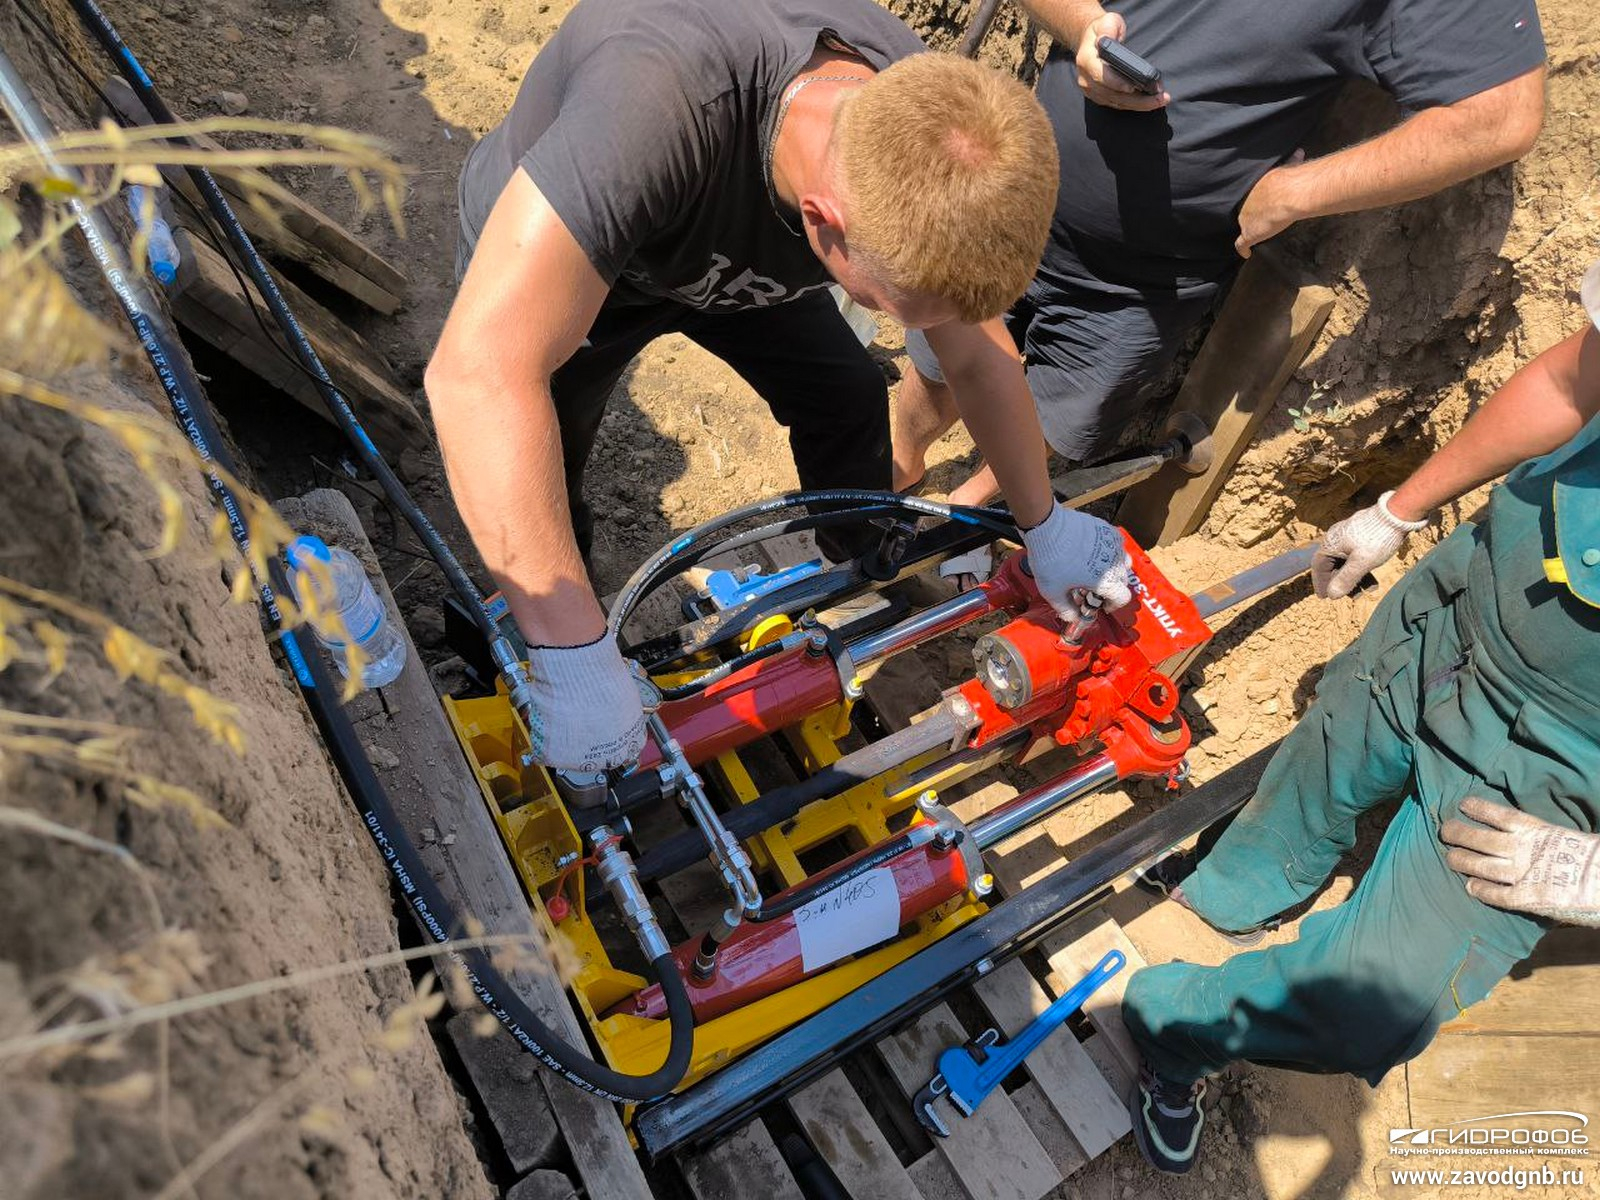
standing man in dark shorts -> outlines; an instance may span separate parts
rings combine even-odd
[[[1235,0],[1122,0],[1109,12],[1094,0],[1024,0],[1025,6],[1056,40],[1037,87],[1056,134],[1062,176],[1050,237],[1036,278],[1008,317],[1010,332],[1024,359],[1046,439],[1065,458],[1078,463],[1105,456],[1193,331],[1218,303],[1250,249],[1301,220],[1415,200],[1524,155],[1542,126],[1544,45],[1533,0],[1334,0],[1304,4]],[[957,418],[934,348],[913,331],[906,339],[913,364],[895,404],[896,486],[909,486],[922,476],[927,449]],[[1299,152],[1345,80],[1360,78],[1383,85],[1409,115],[1398,126],[1366,142],[1305,162]],[[1106,65],[1096,47],[1101,36],[1121,42],[1163,72],[1160,94],[1141,94]],[[954,501],[977,504],[993,494],[995,482],[986,468],[951,494]]]
[[[582,475],[606,401],[630,360],[654,337],[678,330],[731,363],[787,426],[802,486],[888,488],[891,478],[886,384],[826,291],[836,282],[857,302],[929,331],[966,422],[987,455],[1024,535],[1040,592],[1070,615],[1074,590],[1093,591],[1112,607],[1129,601],[1127,558],[1112,527],[1053,502],[1032,398],[999,316],[1027,286],[1046,238],[1058,175],[1048,119],[1026,88],[972,62],[928,53],[908,28],[871,0],[581,0],[535,61],[507,119],[475,148],[462,174],[462,285],[427,371],[426,387],[458,508],[529,644],[533,693],[523,706],[536,759],[552,767],[591,771],[633,763],[644,741],[639,694],[587,579],[583,560],[592,520],[582,496]]]

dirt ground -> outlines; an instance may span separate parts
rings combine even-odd
[[[248,714],[253,737],[246,770],[200,739],[182,714],[86,666],[27,702],[46,711],[131,720],[154,730],[139,752],[214,797],[235,828],[200,840],[177,815],[134,812],[109,789],[18,766],[5,767],[4,792],[124,844],[155,872],[166,925],[198,931],[211,987],[393,947],[396,934],[382,877],[247,612],[227,607],[203,558],[138,559],[151,507],[114,453],[57,421],[11,421],[0,447],[6,510],[26,517],[0,529],[6,571],[89,597],[164,646]],[[1550,105],[1543,139],[1524,163],[1390,212],[1316,222],[1284,238],[1293,267],[1337,290],[1335,314],[1199,533],[1157,555],[1178,583],[1199,588],[1299,540],[1394,483],[1520,364],[1579,325],[1576,280],[1596,256],[1600,29],[1591,0],[1547,0],[1540,6],[1551,51]],[[361,213],[344,184],[311,171],[285,172],[288,182],[410,273],[411,297],[393,319],[346,311],[420,397],[421,372],[454,293],[455,180],[464,152],[503,115],[529,61],[572,5],[566,0],[115,0],[104,5],[182,116],[216,113],[220,91],[243,92],[253,115],[336,124],[381,136],[413,170],[402,241],[381,216]],[[485,1195],[488,1184],[461,1129],[459,1100],[426,1041],[389,1055],[370,1040],[410,990],[400,968],[183,1022],[173,1031],[171,1123],[178,1161],[188,1161],[290,1080],[339,1112],[338,1123],[300,1122],[287,1098],[209,1176],[203,1195]],[[602,587],[618,586],[645,553],[731,502],[796,484],[780,430],[733,371],[675,336],[650,346],[613,397],[590,471]],[[1399,1072],[1379,1086],[1252,1069],[1229,1079],[1202,1170],[1178,1182],[1149,1173],[1126,1143],[1063,1186],[1073,1198],[1374,1196],[1387,1127],[1407,1123]],[[1376,597],[1323,605],[1301,583],[1235,613],[1189,678],[1195,777],[1202,781],[1283,733],[1306,708],[1322,664],[1358,632]],[[151,1195],[173,1174],[147,1106],[120,1107],[85,1090],[154,1060],[154,1040],[131,1040],[125,1063],[74,1062],[38,1077],[4,1078],[0,1098],[24,1138],[0,1138],[0,1166],[22,1195]],[[79,965],[139,946],[150,934],[118,862],[23,834],[5,833],[0,899],[25,933],[0,963],[0,1007]],[[308,444],[336,463],[337,442],[288,400],[258,394],[217,364],[217,401],[273,488],[286,494],[330,479],[303,458]],[[366,497],[355,493],[418,642],[431,659],[443,660],[440,577]],[[1170,911],[1125,896],[1116,911],[1149,959],[1219,957],[1225,948]],[[1153,793],[1095,798],[1049,829],[1063,848],[1156,804]],[[463,546],[435,455],[420,453],[400,465],[432,514]],[[946,0],[888,0],[938,46],[962,27],[966,6]],[[951,487],[973,463],[971,442],[956,430],[934,449],[932,485]],[[1353,95],[1339,124],[1346,137],[1386,119],[1382,104]],[[1014,67],[1021,28],[1008,8],[986,57]],[[906,368],[899,331],[884,325],[878,347],[891,380]],[[1361,855],[1316,901],[1334,904],[1353,888]],[[1386,581],[1428,547],[1420,535]],[[958,657],[929,656],[940,671],[965,670]],[[1473,513],[1472,497],[1448,514],[1446,526]],[[189,487],[191,515],[203,522],[205,501]],[[132,355],[118,366],[144,381]]]

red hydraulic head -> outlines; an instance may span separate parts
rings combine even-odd
[[[997,577],[1010,592],[1025,580],[1031,601],[1016,619],[978,641],[973,650],[978,674],[959,689],[981,719],[973,744],[981,745],[1026,727],[1067,747],[1093,739],[1102,740],[1125,774],[1162,774],[1179,763],[1190,742],[1187,728],[1176,712],[1179,692],[1159,666],[1209,639],[1211,633],[1190,599],[1165,578],[1141,549],[1124,533],[1134,572],[1134,602],[1117,611],[1101,613],[1076,642],[1069,641],[1057,613],[1038,594],[1022,568],[1022,556],[1014,556]]]

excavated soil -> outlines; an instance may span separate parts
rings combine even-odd
[[[200,983],[216,987],[393,947],[396,935],[384,882],[294,698],[244,610],[228,607],[214,568],[192,548],[148,562],[155,510],[123,458],[73,425],[7,413],[0,480],[9,519],[0,530],[3,570],[100,606],[165,648],[246,713],[252,741],[243,763],[207,743],[175,707],[116,681],[86,653],[46,691],[21,669],[0,676],[8,700],[43,712],[141,724],[140,763],[211,797],[232,827],[200,833],[175,814],[133,810],[114,788],[6,761],[6,799],[123,845],[148,867],[167,926],[194,931],[207,958]],[[1290,268],[1335,288],[1338,303],[1326,329],[1201,529],[1157,556],[1178,583],[1198,588],[1292,544],[1399,479],[1519,365],[1580,324],[1575,283],[1596,253],[1600,28],[1590,0],[1545,0],[1541,7],[1552,58],[1545,135],[1525,162],[1394,211],[1315,222],[1282,239]],[[402,240],[381,216],[361,212],[343,183],[308,170],[285,172],[286,180],[411,273],[411,298],[393,319],[344,310],[419,395],[422,369],[453,294],[456,172],[469,145],[503,115],[527,64],[571,5],[500,0],[120,0],[105,5],[182,116],[216,112],[220,91],[244,92],[252,115],[327,122],[382,136],[413,170]],[[490,1190],[461,1126],[459,1102],[429,1043],[380,1052],[371,1040],[411,987],[401,968],[189,1018],[172,1026],[170,1132],[180,1162],[213,1145],[289,1079],[337,1113],[337,1122],[298,1122],[295,1102],[268,1111],[206,1177],[201,1195],[471,1196]],[[648,551],[731,502],[795,485],[780,429],[734,373],[679,337],[652,345],[613,396],[590,473],[601,586],[617,586]],[[1395,1074],[1375,1091],[1353,1081],[1249,1069],[1228,1079],[1203,1169],[1182,1181],[1154,1176],[1126,1143],[1066,1183],[1062,1195],[1100,1197],[1374,1196],[1388,1126],[1405,1124],[1404,1082]],[[22,1196],[150,1196],[174,1173],[151,1102],[117,1105],[93,1089],[130,1071],[154,1069],[155,1037],[142,1033],[115,1060],[26,1065],[3,1076],[5,1190]],[[1301,582],[1233,613],[1186,682],[1200,781],[1281,735],[1306,708],[1323,662],[1358,633],[1376,598],[1321,604]],[[40,998],[65,972],[141,946],[152,933],[126,868],[100,854],[8,830],[0,892],[15,931],[0,963],[0,1006]],[[335,463],[336,442],[289,400],[259,393],[217,363],[219,403],[271,487],[285,494],[330,478],[304,460],[306,446]],[[376,540],[413,632],[429,658],[441,660],[440,578],[362,491],[345,481]],[[1150,958],[1217,959],[1227,949],[1176,913],[1124,894],[1114,909]],[[1152,789],[1088,801],[1048,830],[1063,848],[1160,803]],[[967,16],[952,0],[888,0],[936,45],[949,45]],[[407,454],[401,471],[460,544],[435,454]],[[117,405],[154,404],[157,394],[135,354],[118,357],[119,387],[90,384]],[[933,486],[950,488],[973,461],[971,442],[958,430],[935,447]],[[1332,136],[1358,136],[1393,118],[1380,101],[1352,94]],[[32,55],[29,76],[40,87],[60,73],[39,42],[0,15],[0,34]],[[1009,6],[984,56],[1015,68],[1025,39]],[[906,368],[899,331],[885,325],[878,347],[891,380]],[[956,646],[926,658],[947,683],[966,666]],[[1315,902],[1331,905],[1351,890],[1361,854]],[[203,534],[204,498],[186,486],[191,525]],[[361,1066],[376,1077],[363,1091],[349,1082]],[[1475,496],[1448,514],[1447,525],[1475,510]],[[1406,562],[1425,550],[1433,535],[1414,538]]]

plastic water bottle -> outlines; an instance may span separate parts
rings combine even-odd
[[[127,187],[127,202],[135,221],[147,237],[147,254],[151,272],[163,286],[171,286],[177,277],[180,254],[169,225],[163,216],[159,205],[146,186],[138,184]],[[147,196],[151,202],[149,224],[145,226]]]
[[[319,538],[304,535],[290,544],[287,551],[294,591],[301,599],[312,588],[322,611],[338,613],[346,631],[366,657],[362,672],[362,685],[367,688],[384,686],[397,679],[407,659],[407,644],[403,635],[395,628],[360,561],[346,549],[329,547]],[[342,676],[347,674],[344,641],[327,637],[318,629],[315,636],[331,652]],[[324,596],[321,581],[303,567],[312,560],[327,564],[328,583],[333,596]]]

